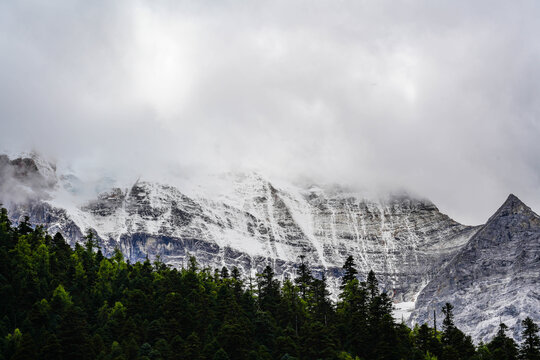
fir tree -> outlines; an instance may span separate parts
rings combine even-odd
[[[455,327],[454,322],[453,308],[454,310],[453,304],[447,303],[443,306],[442,311],[445,317],[444,316],[443,323],[443,332],[447,332],[451,329]]]
[[[222,279],[228,279],[229,277],[229,272],[227,267],[223,266],[221,270],[220,275]]]
[[[30,220],[28,216],[24,216],[23,221],[20,222],[18,227],[17,230],[18,234],[22,235],[26,235],[32,232],[33,230],[29,221]]]
[[[310,309],[313,314],[314,318],[325,325],[327,325],[333,310],[332,307],[332,303],[329,298],[330,294],[327,288],[326,277],[323,272],[321,279],[312,279],[312,284],[310,305]]]
[[[257,275],[257,279],[259,299],[259,303],[260,307],[263,311],[267,311],[274,312],[278,304],[280,299],[279,288],[279,282],[274,279],[274,271],[270,266],[266,266],[262,273]]]
[[[354,259],[352,255],[349,255],[346,260],[343,266],[344,274],[342,277],[341,282],[341,287],[339,288],[343,289],[347,283],[355,279],[358,273]]]
[[[454,323],[453,306],[449,303],[447,303],[443,306],[442,311],[445,316],[443,320],[443,331],[442,342],[443,346],[441,354],[441,360],[468,359],[474,355],[475,350],[470,336],[466,336],[463,332],[456,327]]]
[[[229,360],[230,358],[223,348],[220,348],[215,354],[212,359],[213,360]]]
[[[371,300],[375,299],[379,294],[378,280],[377,279],[375,274],[373,270],[370,270],[367,277],[366,282],[366,284],[367,290]]]
[[[306,301],[307,294],[310,287],[312,283],[313,279],[311,272],[307,263],[305,260],[305,255],[300,255],[301,262],[298,271],[299,276],[295,279],[295,283],[298,285],[302,299]]]
[[[523,360],[540,360],[540,339],[538,335],[539,329],[538,325],[534,323],[530,317],[528,317],[522,321],[523,330],[522,331],[523,342],[521,345],[519,353],[519,358]]]
[[[508,328],[504,323],[500,323],[498,331],[496,335],[492,340],[487,346],[493,360],[516,360],[518,355],[518,351],[517,346],[514,340],[510,338],[505,334]]]

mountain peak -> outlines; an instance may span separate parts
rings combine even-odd
[[[503,204],[499,209],[499,210],[504,209],[521,212],[522,211],[526,209],[531,209],[521,201],[518,197],[513,194],[509,194],[509,195]]]
[[[538,218],[538,215],[529,207],[513,194],[509,194],[506,200],[490,219],[486,222],[489,223],[496,219],[503,217],[519,215],[531,217]]]
[[[509,205],[518,204],[523,204],[523,203],[518,197],[511,193],[512,194],[509,194],[503,206],[507,204]]]
[[[9,167],[14,176],[23,179],[27,179],[38,177],[42,177],[48,186],[52,186],[57,181],[56,174],[56,165],[51,161],[47,160],[36,152],[29,153],[22,153],[15,157],[11,157],[6,154],[0,154],[0,165],[4,168]]]

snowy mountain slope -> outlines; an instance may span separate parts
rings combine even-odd
[[[132,262],[160,255],[162,260],[175,266],[181,266],[189,254],[195,255],[200,263],[211,268],[225,266],[237,266],[246,274],[252,274],[270,263],[276,268],[276,273],[281,276],[294,276],[299,257],[304,254],[317,274],[325,272],[335,291],[344,260],[350,254],[356,258],[362,275],[372,269],[381,276],[381,281],[392,294],[397,302],[414,300],[415,296],[441,265],[446,263],[477,229],[461,225],[440,212],[431,202],[402,195],[374,199],[338,188],[300,187],[289,184],[278,185],[255,173],[245,174],[229,174],[221,178],[221,190],[208,197],[205,188],[188,189],[189,197],[176,187],[151,182],[139,181],[127,189],[116,188],[101,194],[94,200],[73,205],[63,200],[63,188],[74,189],[77,179],[60,175],[55,177],[57,183],[49,198],[14,204],[11,210],[15,219],[27,212],[36,221],[55,231],[59,230],[69,234],[72,241],[79,241],[86,229],[93,229],[98,234],[105,252],[110,252],[117,246]]]
[[[51,232],[61,231],[72,244],[81,240],[86,230],[91,229],[98,234],[104,253],[111,253],[117,246],[131,262],[159,257],[170,265],[182,267],[189,255],[195,255],[202,266],[213,268],[237,266],[245,276],[252,276],[270,263],[281,278],[295,276],[300,255],[305,255],[316,276],[326,273],[332,291],[336,295],[342,266],[348,254],[355,257],[362,277],[372,268],[399,308],[397,316],[406,319],[413,310],[412,323],[429,321],[429,314],[435,306],[439,310],[445,301],[456,304],[456,321],[478,340],[490,335],[499,315],[511,326],[523,314],[538,314],[538,216],[512,196],[484,226],[474,227],[461,225],[440,212],[430,201],[406,195],[370,196],[338,187],[304,186],[276,182],[255,173],[215,176],[175,186],[140,180],[126,188],[113,188],[111,178],[92,185],[96,188],[110,188],[89,200],[79,191],[85,182],[72,174],[58,174],[45,161],[2,159],[1,174],[10,184],[10,197],[0,187],[0,202],[7,206],[14,222],[29,214],[32,222],[42,224]],[[21,189],[26,193],[23,197],[11,196]]]
[[[432,322],[431,316],[433,309],[440,310],[445,301],[455,305],[455,321],[458,326],[478,340],[488,341],[496,332],[500,321],[504,322],[513,330],[515,339],[520,339],[521,325],[519,321],[530,315],[536,322],[540,321],[540,217],[512,194],[501,207],[458,253],[452,261],[438,273],[419,295],[411,321],[415,323]],[[443,319],[440,313],[438,318]]]

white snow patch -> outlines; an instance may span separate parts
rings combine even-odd
[[[403,320],[405,322],[408,320],[415,308],[415,303],[416,302],[413,301],[409,302],[403,302],[394,304],[394,308],[393,315],[395,320],[399,322],[399,321]]]

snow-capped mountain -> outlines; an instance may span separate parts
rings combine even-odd
[[[460,224],[443,214],[430,201],[407,195],[370,196],[338,187],[302,186],[276,182],[255,173],[243,174],[229,174],[180,187],[140,180],[129,186],[112,188],[89,200],[79,200],[77,189],[82,181],[73,175],[57,174],[53,166],[44,161],[32,158],[11,160],[2,157],[0,172],[11,179],[9,193],[15,193],[24,188],[27,194],[24,198],[1,198],[15,221],[28,214],[32,222],[43,224],[51,232],[61,231],[71,243],[80,241],[87,228],[98,234],[104,253],[110,253],[117,246],[130,261],[159,258],[166,263],[181,267],[190,255],[195,255],[200,264],[210,269],[237,266],[245,276],[252,276],[270,263],[280,277],[294,277],[300,256],[305,255],[316,277],[325,272],[332,290],[336,294],[343,264],[348,255],[354,255],[362,277],[372,268],[399,308],[398,316],[408,317],[411,310],[416,309],[412,321],[422,322],[428,319],[424,312],[451,299],[461,308],[450,287],[446,293],[435,289],[447,270],[460,264],[467,249],[476,247],[493,218],[484,227],[473,227]],[[524,311],[538,319],[540,310],[537,302],[515,303],[517,316]],[[463,319],[473,326],[484,320],[463,310]],[[493,333],[491,328],[478,330],[468,327],[469,331],[477,338]],[[533,233],[522,241],[538,244],[538,233]],[[516,297],[523,293],[519,285],[526,283],[517,278],[515,287]],[[493,263],[492,275],[501,272],[500,263]],[[524,263],[528,270],[533,270],[534,261]],[[471,260],[467,256],[463,261],[470,266]],[[499,249],[500,256],[505,260],[505,252]],[[538,247],[531,249],[538,258]],[[454,280],[459,284],[469,278]],[[501,309],[493,307],[493,315]]]
[[[85,230],[92,229],[97,233],[106,252],[111,252],[116,246],[132,261],[144,260],[148,255],[151,259],[159,255],[164,262],[180,267],[189,255],[195,255],[201,264],[208,267],[237,266],[246,274],[253,274],[271,262],[279,276],[293,276],[300,256],[304,254],[316,273],[326,272],[334,288],[345,258],[350,254],[356,258],[360,272],[366,274],[372,268],[397,301],[411,301],[434,273],[460,249],[475,232],[475,228],[461,225],[440,212],[431,202],[402,195],[373,200],[337,187],[327,189],[311,186],[303,188],[287,184],[278,186],[257,174],[229,174],[213,180],[222,182],[220,187],[227,190],[207,198],[205,188],[189,189],[190,197],[176,187],[151,182],[139,181],[125,189],[115,188],[77,206],[65,205],[57,196],[63,187],[71,190],[75,187],[73,178],[57,176],[57,188],[49,193],[49,198],[17,204],[10,211],[15,220],[26,213],[31,215],[32,221],[45,224],[50,230],[66,233],[71,241],[80,241]]]

